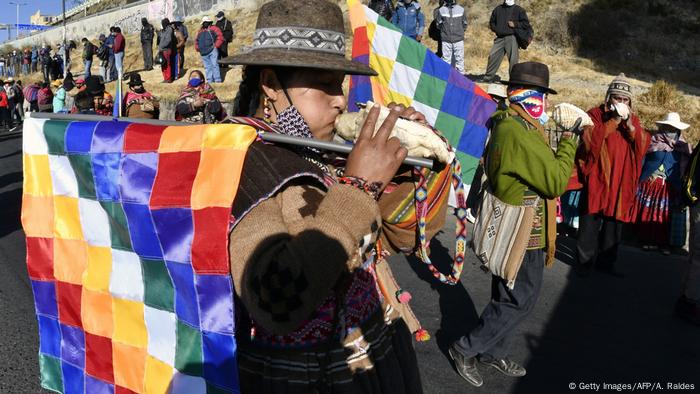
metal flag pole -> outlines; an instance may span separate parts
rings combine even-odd
[[[69,52],[66,46],[66,19],[65,4],[65,0],[62,0],[62,11],[63,19],[62,17],[63,35],[63,76],[65,80],[68,72],[67,67],[67,60]]]
[[[40,119],[70,121],[84,121],[101,122],[118,121],[167,126],[175,126],[194,125],[183,122],[150,119],[130,118],[115,118],[107,116],[95,115],[69,114],[63,114],[36,112],[29,113],[30,118]],[[269,132],[263,132],[259,134],[264,141],[283,144],[320,149],[337,153],[348,154],[352,151],[353,145],[291,136]],[[408,156],[404,159],[403,164],[413,166],[417,166],[432,169],[440,168],[444,165],[432,159]]]

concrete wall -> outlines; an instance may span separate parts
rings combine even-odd
[[[160,20],[166,17],[172,19],[176,16],[187,18],[207,13],[213,13],[221,9],[242,8],[257,8],[264,1],[260,0],[154,0],[149,2],[121,8],[95,15],[66,24],[66,40],[74,40],[78,43],[82,37],[88,37],[94,41],[101,33],[108,34],[110,26],[119,26],[125,35],[139,33],[141,26],[141,18],[145,17],[156,26],[160,27]],[[4,45],[10,45],[18,48],[35,45],[40,46],[45,43],[54,46],[63,40],[63,27],[58,27],[51,30],[16,40],[5,42]]]

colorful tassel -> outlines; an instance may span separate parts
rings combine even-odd
[[[424,342],[430,340],[431,337],[428,331],[423,328],[418,329],[414,334],[415,338],[416,341],[420,342]]]
[[[412,295],[408,292],[403,290],[404,289],[399,289],[395,294],[400,303],[405,304],[409,303],[412,299]]]

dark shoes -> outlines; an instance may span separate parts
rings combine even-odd
[[[479,387],[483,385],[483,380],[476,366],[476,357],[466,358],[458,351],[457,351],[452,344],[448,350],[448,352],[455,364],[456,369],[460,376],[464,378],[468,382],[476,387]]]
[[[498,82],[501,80],[500,76],[497,75],[491,76],[484,75],[481,80],[482,82],[487,83],[491,83]]]
[[[678,316],[696,325],[700,326],[700,304],[694,302],[682,295],[676,303],[675,311]]]
[[[526,375],[526,369],[513,361],[507,358],[503,359],[495,359],[488,357],[482,356],[479,360],[480,363],[494,368],[505,375],[511,377],[522,377]]]

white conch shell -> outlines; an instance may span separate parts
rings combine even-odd
[[[450,164],[454,159],[455,155],[453,149],[435,134],[433,130],[416,122],[414,122],[404,119],[398,119],[391,133],[391,137],[397,137],[408,151],[408,155],[412,156],[428,158],[433,158],[444,164]],[[368,114],[374,103],[368,100],[365,107],[358,112],[341,114],[336,120],[335,127],[337,135],[346,140],[354,142],[357,138]],[[386,117],[390,114],[390,109],[382,106],[378,120],[374,132],[376,133]]]
[[[562,103],[555,106],[551,117],[555,124],[561,128],[567,130],[571,129],[575,124],[578,118],[583,119],[580,127],[593,126],[593,123],[589,115],[581,109],[569,103]]]

